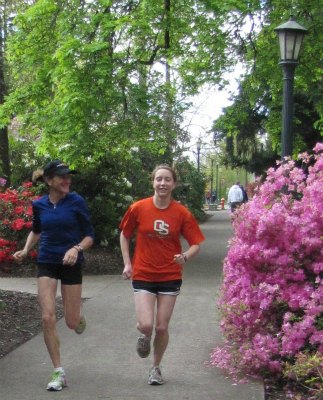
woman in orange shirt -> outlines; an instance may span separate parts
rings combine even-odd
[[[136,202],[129,207],[120,224],[121,233],[120,238],[120,243],[124,264],[123,279],[132,279],[137,320],[137,328],[140,333],[137,343],[137,352],[140,357],[145,358],[150,354],[150,345],[154,327],[155,313],[155,305],[157,301],[155,332],[153,343],[153,366],[149,372],[148,384],[159,385],[164,383],[160,370],[160,364],[168,343],[169,338],[168,327],[182,282],[182,272],[183,264],[196,255],[200,249],[200,243],[205,239],[196,221],[190,211],[172,198],[172,192],[176,185],[177,178],[175,170],[167,165],[158,165],[152,173],[154,196]],[[136,232],[136,245],[133,258],[130,257],[129,245],[133,233]],[[180,240],[182,235],[190,247],[183,253]]]

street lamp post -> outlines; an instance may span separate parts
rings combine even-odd
[[[217,199],[219,198],[220,200],[219,193],[219,165],[220,164],[216,163],[216,193]]]
[[[199,138],[196,144],[197,148],[197,167],[199,173],[200,171],[200,154],[202,142],[201,138]]]
[[[281,142],[282,144],[282,157],[291,156],[293,148],[293,133],[292,129],[293,113],[293,91],[294,75],[295,69],[298,63],[298,59],[301,46],[304,36],[309,31],[294,21],[293,17],[290,17],[289,21],[281,25],[274,29],[278,33],[280,48],[280,64],[283,69],[283,79],[284,83],[283,90],[282,130]]]
[[[211,204],[213,204],[214,200],[214,196],[213,181],[214,177],[213,175],[213,171],[214,159],[211,159],[211,172],[210,183],[211,199]]]

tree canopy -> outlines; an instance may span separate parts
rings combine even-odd
[[[281,127],[282,92],[283,86],[281,68],[278,64],[279,45],[274,29],[283,22],[287,21],[290,15],[294,16],[299,23],[308,29],[302,48],[300,61],[295,73],[294,92],[295,111],[294,116],[294,155],[300,152],[312,149],[315,143],[321,140],[322,134],[323,99],[322,92],[323,43],[322,38],[322,5],[320,1],[289,1],[253,2],[253,7],[249,8],[250,29],[245,37],[240,38],[240,50],[237,55],[245,68],[245,73],[241,80],[240,89],[233,99],[233,104],[224,110],[224,114],[214,123],[213,130],[216,138],[226,140],[228,161],[232,165],[244,166],[249,170],[259,172],[272,165],[274,160],[278,158],[281,151],[280,147]]]
[[[38,155],[66,158],[76,165],[94,164],[106,157],[117,157],[125,162],[138,151],[170,162],[176,156],[177,144],[188,140],[188,133],[183,127],[183,112],[190,107],[189,96],[196,95],[204,83],[212,84],[220,90],[228,84],[224,74],[240,63],[244,69],[239,92],[233,99],[233,103],[215,123],[213,128],[216,138],[227,142],[227,159],[231,166],[244,166],[251,171],[258,171],[271,164],[279,152],[282,76],[278,61],[278,43],[274,29],[292,13],[309,31],[304,43],[301,60],[295,81],[297,134],[295,151],[304,150],[320,137],[322,122],[322,13],[320,0],[285,1],[281,0],[268,1],[170,0],[147,1],[143,0],[101,0],[96,2],[41,0],[31,3],[26,0],[22,12],[17,11],[12,32],[6,40],[6,57],[8,68],[6,93],[2,90],[3,103],[0,107],[0,128],[4,129],[15,119],[19,139],[27,141]]]
[[[218,49],[224,47],[218,23],[213,19],[195,1],[159,1],[155,2],[137,1],[102,1],[96,2],[40,0],[15,18],[16,31],[9,41],[8,59],[11,66],[11,91],[2,110],[2,125],[8,124],[13,114],[22,122],[20,132],[36,138],[38,150],[43,153],[49,152],[53,155],[58,152],[74,160],[99,158],[107,151],[129,151],[133,146],[148,147],[152,151],[164,153],[180,132],[182,110],[186,107],[185,98],[186,94],[196,92],[199,84],[207,79],[220,79],[221,66],[225,63],[224,53]],[[202,44],[203,31],[207,31],[208,43]],[[166,80],[167,66],[173,75],[171,79]],[[191,12],[192,7],[196,9],[196,13]],[[210,39],[218,36],[216,42]],[[215,57],[219,61],[213,64]]]

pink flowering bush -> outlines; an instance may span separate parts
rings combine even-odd
[[[314,150],[314,157],[307,154],[300,155],[299,166],[293,161],[278,162],[277,168],[268,169],[266,181],[261,185],[253,198],[239,209],[233,220],[234,233],[224,265],[224,277],[219,304],[222,314],[221,324],[226,340],[225,347],[214,349],[211,355],[211,365],[228,369],[234,377],[241,373],[262,376],[273,375],[286,376],[297,360],[298,366],[302,359],[299,354],[313,355],[320,360],[321,367],[314,371],[313,386],[308,386],[313,399],[323,395],[322,367],[323,363],[323,220],[323,144],[317,144]]]
[[[5,186],[7,182],[8,181],[4,178],[0,177],[0,189],[5,187]]]
[[[37,197],[31,182],[22,183],[22,186],[17,189],[7,189],[0,193],[0,263],[6,264],[13,261],[12,254],[16,251],[17,247],[21,247],[26,239],[27,235],[31,228],[32,222],[32,212],[31,201]],[[35,258],[36,254],[33,250],[30,255]]]

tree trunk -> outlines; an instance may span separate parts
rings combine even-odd
[[[8,131],[8,127],[3,127],[5,128],[0,129],[0,173],[7,181],[6,186],[10,186],[10,178],[11,174],[10,163],[9,148]],[[4,47],[5,41],[4,37],[5,33],[5,22],[2,16],[0,16],[0,104],[3,104],[7,90],[5,81],[4,66]]]
[[[5,178],[7,180],[6,184],[7,188],[11,183],[10,181],[11,173],[10,163],[9,150],[8,129],[9,128],[5,127],[1,129],[0,130],[0,158],[1,168],[0,173],[1,171],[1,177]]]
[[[175,145],[174,140],[172,133],[173,129],[173,114],[172,99],[167,91],[166,103],[165,122],[165,131],[168,136],[169,134],[168,143],[168,148],[166,152],[165,157],[171,165],[172,164],[173,158],[173,154]],[[166,24],[164,35],[164,41],[166,53],[167,55],[167,51],[170,47],[170,20],[171,4],[171,0],[165,0],[164,5]],[[167,87],[170,92],[171,84],[171,67],[169,63],[168,57],[166,55],[165,72],[165,76]]]

